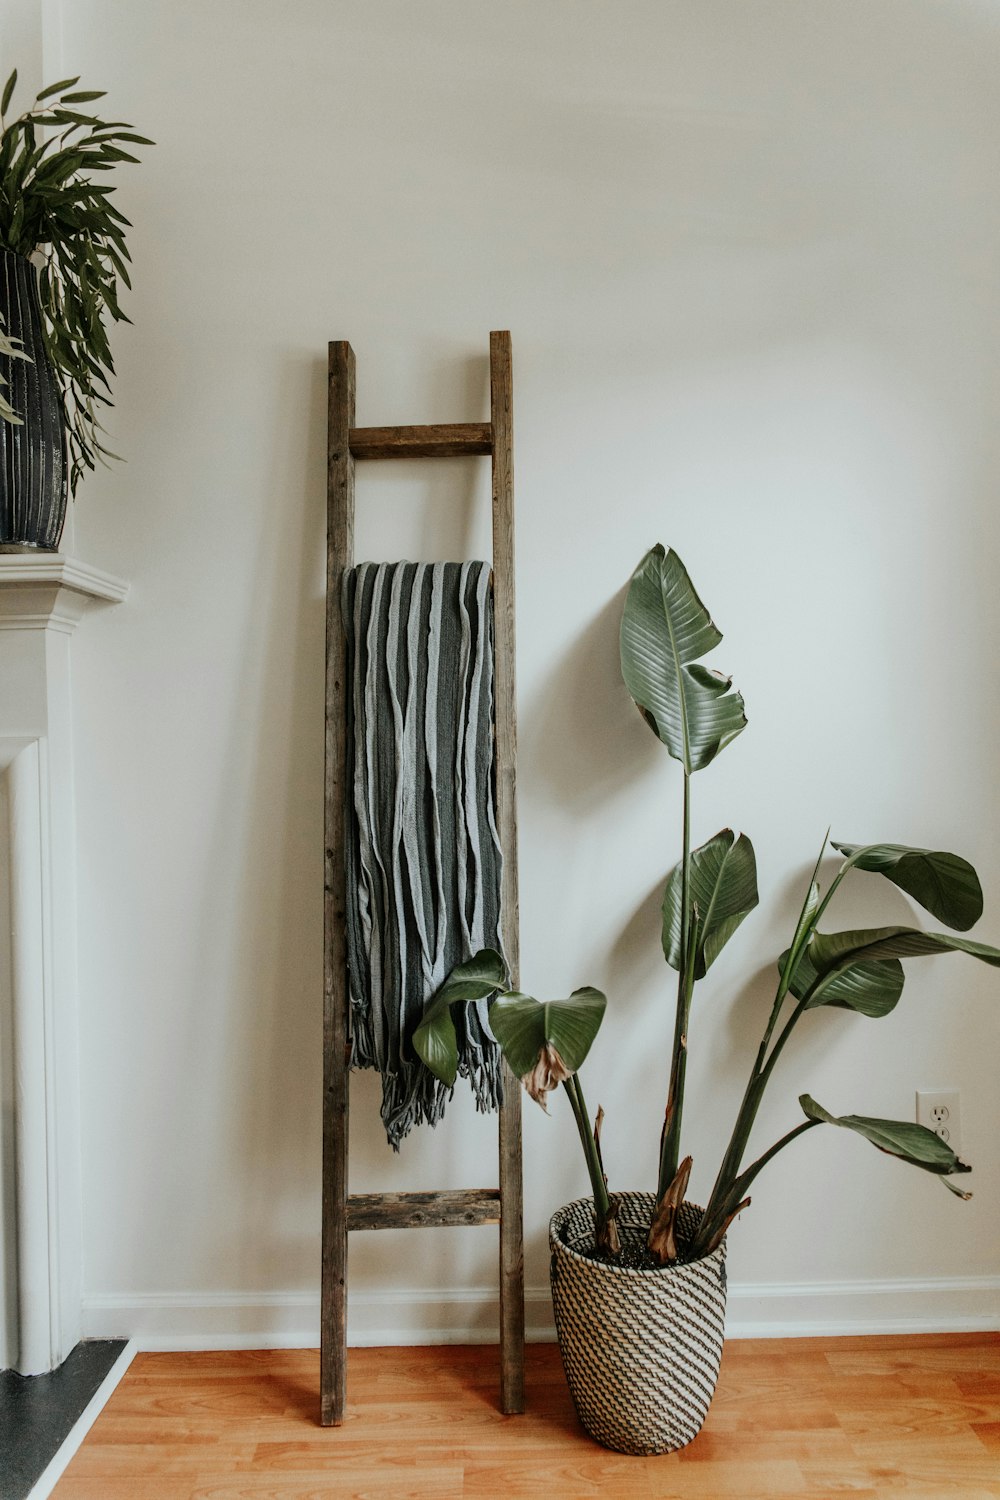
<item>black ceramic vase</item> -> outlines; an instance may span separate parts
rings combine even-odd
[[[36,269],[25,257],[0,249],[0,310],[8,337],[19,339],[30,361],[0,356],[0,371],[8,382],[5,394],[14,412],[23,419],[20,426],[0,419],[0,552],[31,548],[57,550],[65,519],[67,499],[64,429],[59,386],[44,345]]]

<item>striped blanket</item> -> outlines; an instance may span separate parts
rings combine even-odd
[[[351,1000],[352,1066],[377,1069],[382,1075],[382,1119],[394,1150],[415,1123],[436,1124],[451,1093],[415,1055],[410,1040],[427,1003],[454,966],[485,946],[502,951],[500,928],[501,854],[495,819],[492,610],[489,564],[483,562],[420,564],[401,562],[362,565],[346,574],[343,603],[348,641],[347,953]],[[500,1060],[483,1002],[456,1009],[461,1074],[469,1078],[479,1109],[496,1109],[501,1097]]]

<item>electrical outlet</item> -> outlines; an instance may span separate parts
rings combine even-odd
[[[960,1153],[960,1092],[956,1090],[916,1091],[916,1119],[918,1123],[933,1131],[956,1152]]]

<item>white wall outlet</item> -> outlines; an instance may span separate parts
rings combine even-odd
[[[916,1122],[935,1132],[955,1153],[960,1153],[960,1092],[956,1089],[950,1090],[916,1091]]]

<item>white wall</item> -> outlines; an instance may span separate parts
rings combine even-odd
[[[656,539],[678,548],[727,637],[717,657],[746,694],[751,728],[696,784],[695,838],[731,823],[757,846],[763,903],[702,988],[692,1038],[690,1127],[701,1194],[727,1132],[797,897],[822,835],[956,847],[980,868],[989,903],[982,936],[1000,938],[996,791],[997,474],[1000,18],[977,0],[646,0],[483,3],[323,0],[63,0],[61,49],[44,71],[108,89],[107,108],[159,142],[119,178],[135,257],[134,328],[120,332],[112,446],[129,461],[88,481],[74,511],[76,553],[134,582],[129,604],[92,621],[76,643],[87,1326],[173,1338],[314,1330],[319,1231],[325,347],[346,336],[357,351],[359,423],[477,420],[485,414],[487,331],[510,327],[515,357],[523,984],[545,995],[593,982],[610,992],[610,1016],[584,1076],[591,1105],[603,1102],[612,1186],[652,1183],[674,984],[658,952],[657,891],[678,850],[678,774],[632,711],[617,673],[616,627],[629,570]],[[761,1145],[794,1123],[806,1088],[834,1111],[910,1116],[916,1086],[960,1085],[966,1153],[977,1165],[971,1204],[836,1131],[815,1132],[769,1169],[731,1240],[731,1275],[743,1324],[949,1319],[995,1309],[1000,1175],[996,975],[957,958],[914,963],[899,1012],[878,1024],[837,1011],[813,1016],[789,1051],[761,1125]],[[356,1336],[490,1326],[476,1290],[493,1281],[494,1235],[459,1231],[352,1239]],[[452,557],[487,545],[484,475],[472,465],[362,473],[358,556]],[[353,1186],[476,1185],[493,1179],[493,1126],[464,1106],[393,1159],[381,1137],[372,1079],[353,1087]],[[551,1120],[526,1109],[527,1282],[544,1287],[548,1212],[586,1187],[571,1120],[560,1101]],[[904,900],[862,876],[840,906],[843,923],[905,919]]]

